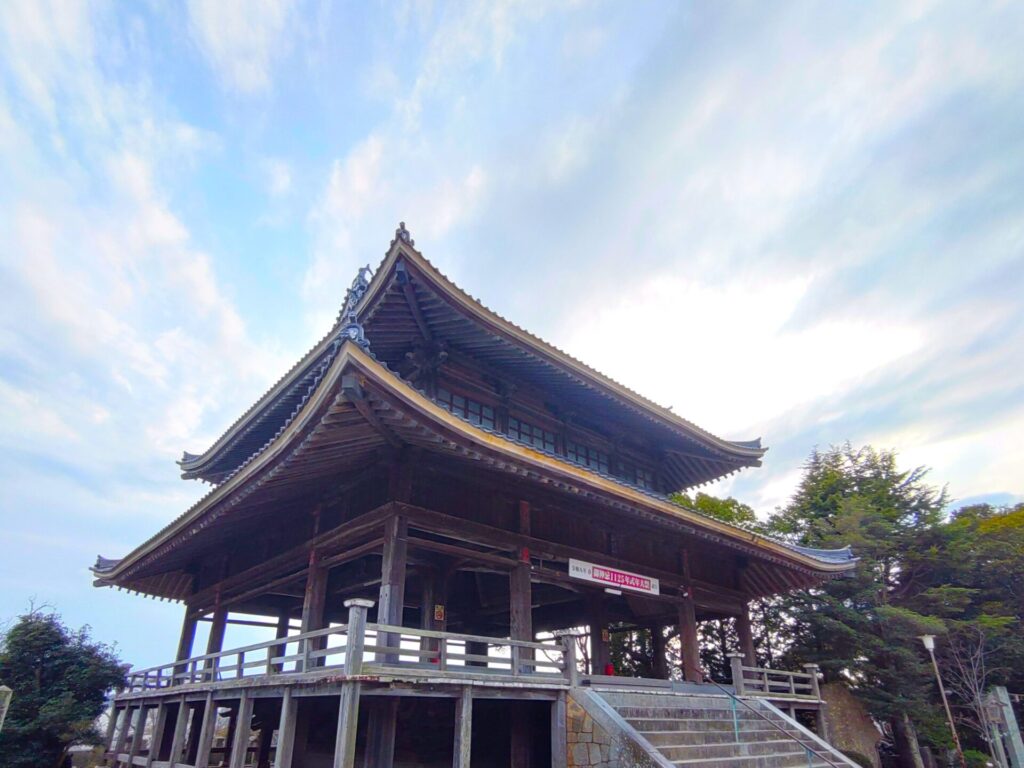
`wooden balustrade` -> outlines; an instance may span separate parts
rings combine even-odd
[[[771,698],[793,698],[820,701],[820,694],[818,678],[818,666],[814,664],[804,664],[805,672],[787,671],[748,666],[743,664],[743,654],[729,654],[733,684],[737,695],[760,696]]]
[[[563,679],[570,665],[566,663],[568,643],[546,643],[442,632],[383,624],[362,623],[356,628],[346,624],[270,640],[220,652],[201,655],[130,673],[127,691],[132,693],[157,690],[182,685],[226,681],[272,675],[288,675],[334,669],[350,674],[367,674],[373,669],[392,668],[431,670],[444,674],[501,675],[516,677]],[[487,653],[470,652],[473,645],[487,647]],[[352,657],[357,650],[358,660]]]

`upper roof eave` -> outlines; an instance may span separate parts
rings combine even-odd
[[[373,275],[358,308],[358,317],[363,320],[372,314],[395,274],[396,265],[404,258],[437,291],[463,311],[488,327],[491,332],[553,366],[559,367],[588,387],[594,388],[654,421],[688,438],[711,446],[720,452],[755,465],[767,451],[758,438],[750,441],[729,441],[715,435],[624,386],[494,312],[454,283],[428,260],[413,244],[396,234],[384,258]],[[324,353],[337,332],[337,324],[218,438],[216,442],[201,454],[184,453],[183,458],[177,462],[186,478],[204,477],[206,470],[214,465],[221,453],[232,445],[237,437],[298,379],[307,371],[312,362]]]

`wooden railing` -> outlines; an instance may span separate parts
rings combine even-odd
[[[366,611],[374,603],[364,600],[349,600],[349,623],[203,655],[130,672],[126,691],[133,693],[158,690],[183,685],[250,679],[273,675],[292,675],[333,670],[348,674],[371,674],[389,669],[467,675],[496,675],[570,681],[575,673],[574,640],[568,636],[555,644],[451,633],[388,625],[366,623]]]
[[[737,695],[760,696],[771,698],[796,698],[820,701],[820,694],[818,678],[818,664],[804,664],[805,672],[784,671],[743,665],[742,654],[729,654],[734,689]]]

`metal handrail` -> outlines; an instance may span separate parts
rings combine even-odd
[[[707,682],[713,685],[724,693],[732,700],[733,704],[740,704],[779,731],[787,738],[794,741],[810,754],[815,755],[834,768],[848,768],[845,763],[837,763],[824,754],[810,747],[801,739],[791,734],[789,730],[784,728],[771,718],[736,695],[727,688],[710,678],[706,677]],[[733,711],[735,729],[738,734],[738,724],[736,724],[735,707]]]

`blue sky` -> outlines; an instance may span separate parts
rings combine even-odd
[[[400,3],[296,4],[266,0],[119,4],[7,0],[0,8],[0,620],[36,599],[120,646],[126,659],[143,665],[167,660],[174,651],[181,607],[91,587],[88,568],[98,553],[119,557],[186,508],[203,490],[178,478],[175,458],[207,446],[330,326],[357,266],[379,262],[399,220],[405,220],[425,254],[454,280],[502,314],[710,430],[736,440],[761,436],[771,448],[764,466],[717,487],[767,512],[788,499],[810,448],[848,440],[898,449],[906,466],[926,464],[955,498],[1021,499],[1024,487],[1024,45],[1024,6],[1018,3]]]

